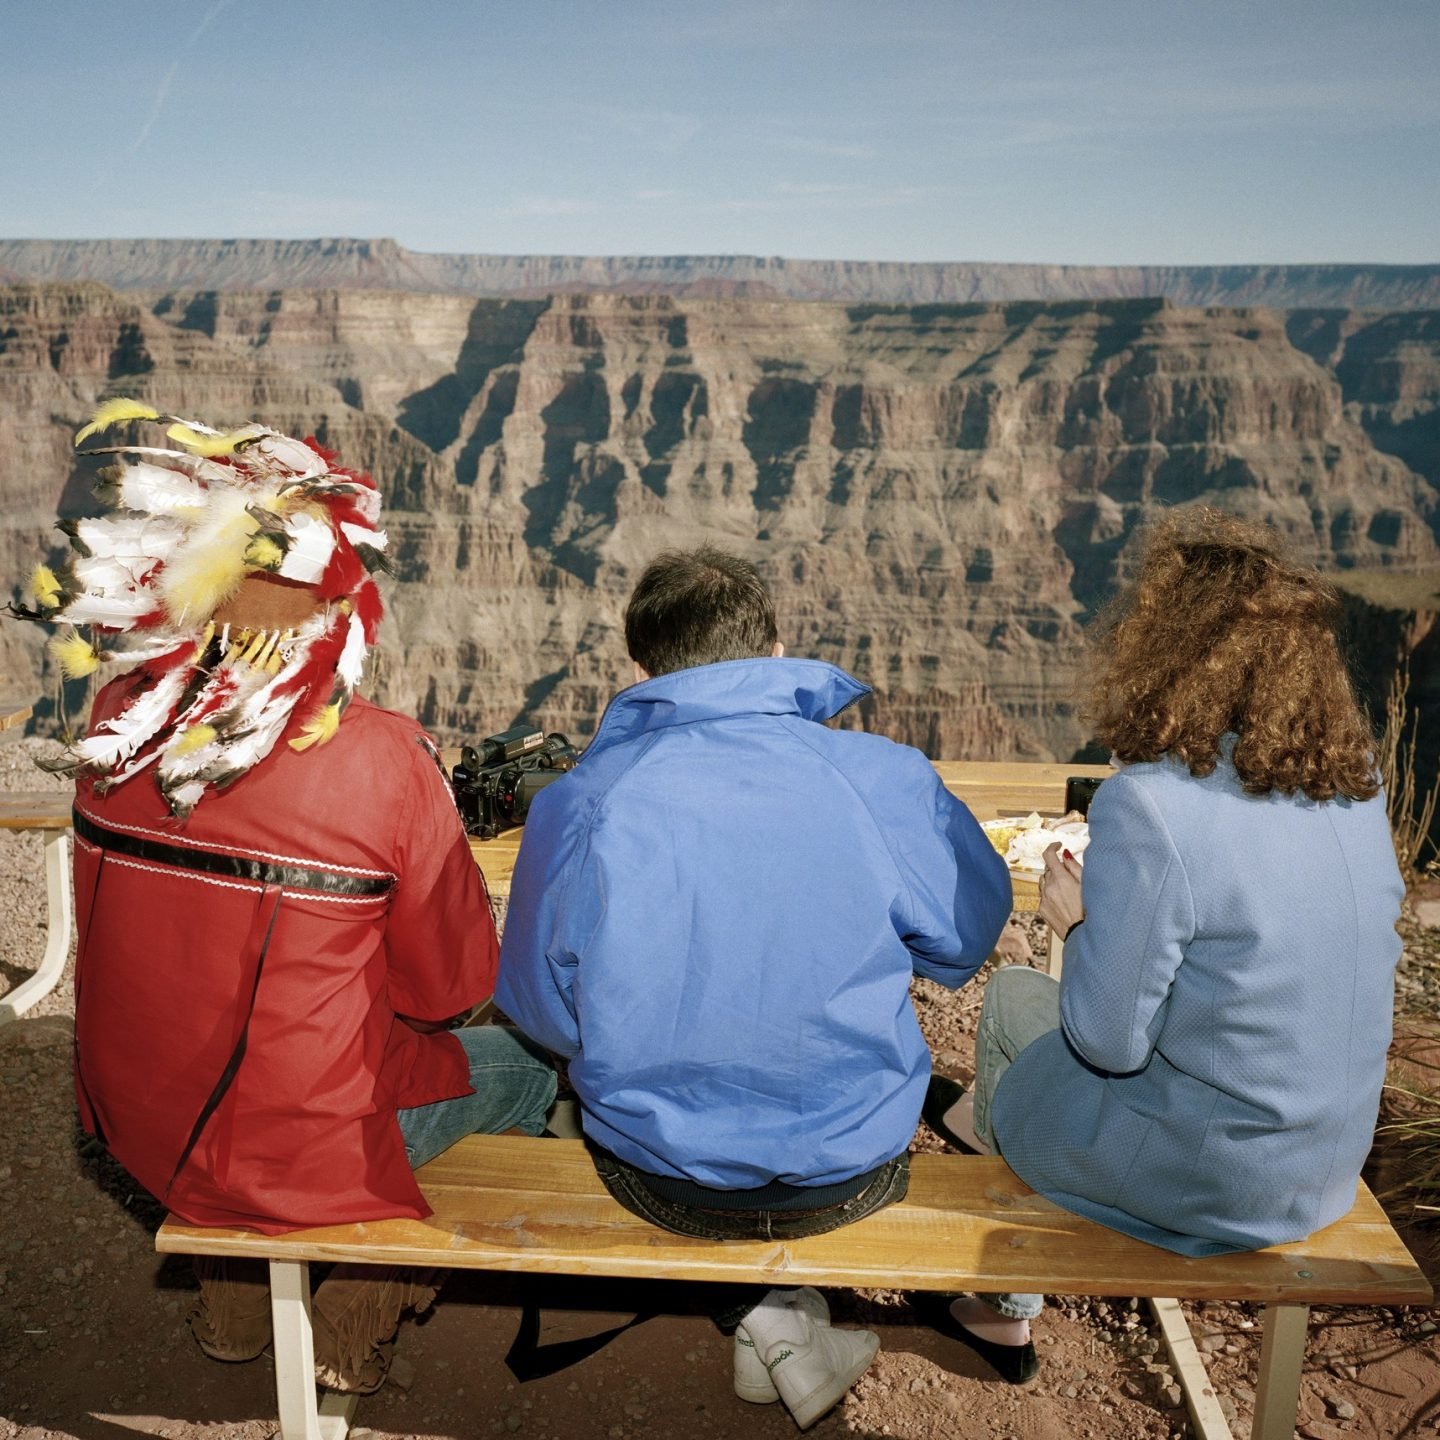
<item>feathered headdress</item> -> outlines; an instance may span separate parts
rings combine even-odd
[[[36,608],[17,613],[89,628],[90,639],[71,628],[51,642],[52,654],[72,679],[113,658],[138,662],[136,687],[125,708],[71,748],[60,768],[96,773],[106,785],[118,784],[151,765],[172,812],[185,818],[209,787],[232,783],[268,754],[282,735],[299,751],[333,737],[377,634],[384,607],[369,572],[383,567],[387,536],[376,527],[382,501],[371,477],[337,467],[334,453],[253,423],[227,432],[166,415],[135,401],[116,399],[104,403],[76,436],[76,445],[112,425],[133,420],[162,421],[177,449],[135,445],[85,451],[126,457],[102,471],[98,492],[114,512],[101,518],[61,522],[76,554],[62,574],[38,566],[31,588]],[[216,615],[254,575],[276,576],[307,588],[318,601],[313,615],[282,633],[216,623]],[[111,647],[125,634],[133,638],[125,648]]]

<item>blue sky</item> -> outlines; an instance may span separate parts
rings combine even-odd
[[[742,253],[825,258],[1133,263],[1440,262],[1440,3],[1432,0],[741,0],[111,0],[10,0],[0,18],[6,73],[0,101],[0,234],[11,237],[387,235],[416,250],[503,253]]]

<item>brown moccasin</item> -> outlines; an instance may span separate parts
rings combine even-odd
[[[347,1393],[370,1394],[386,1383],[399,1322],[406,1311],[424,1312],[438,1293],[438,1272],[411,1268],[339,1264],[316,1290],[312,1307],[316,1379],[322,1386]]]
[[[245,1362],[257,1358],[272,1342],[272,1324],[268,1278],[264,1262],[211,1256],[194,1256],[193,1265],[200,1287],[199,1296],[188,1317],[193,1333],[204,1354],[226,1362]]]

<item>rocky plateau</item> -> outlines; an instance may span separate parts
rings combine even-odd
[[[912,304],[1163,297],[1188,307],[1216,305],[1388,309],[1440,306],[1440,265],[1307,264],[1149,265],[1115,266],[965,262],[878,262],[727,255],[627,256],[452,254],[411,251],[392,239],[339,237],[310,239],[0,239],[0,280],[97,281],[119,289],[175,289],[380,288],[493,296],[545,296],[564,293],[613,292]]]

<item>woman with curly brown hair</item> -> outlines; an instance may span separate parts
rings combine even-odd
[[[1198,1256],[1296,1241],[1348,1212],[1373,1135],[1391,1030],[1402,882],[1394,856],[1369,727],[1354,699],[1335,637],[1336,592],[1318,573],[1285,560],[1270,529],[1198,507],[1169,513],[1149,535],[1136,577],[1099,624],[1089,682],[1089,715],[1119,767],[1094,796],[1084,869],[1048,851],[1040,914],[1065,938],[1062,982],[1020,966],[999,970],[989,982],[979,1027],[972,1130],[966,1127],[968,1097],[926,1107],[942,1131],[998,1151],[1030,1186],[1070,1211],[1181,1254]],[[1040,1309],[1038,1295],[958,1301],[938,1319],[1017,1380],[1035,1373],[1026,1320]]]

